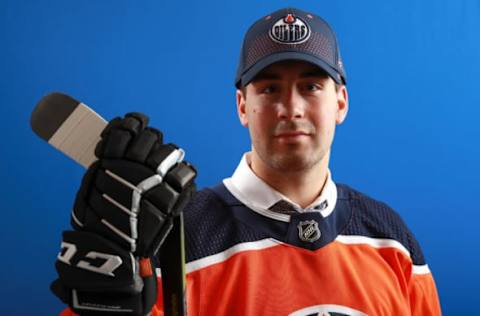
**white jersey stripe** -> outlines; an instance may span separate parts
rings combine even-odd
[[[427,264],[423,265],[413,265],[413,273],[416,274],[422,275],[423,274],[427,274],[431,273],[431,272]]]
[[[272,247],[277,245],[282,244],[281,242],[270,238],[252,242],[247,242],[238,244],[222,252],[203,258],[196,260],[186,264],[186,272],[189,273],[203,268],[212,265],[223,262],[227,260],[234,255],[245,251],[256,250],[260,250]]]
[[[395,240],[391,239],[372,238],[370,237],[354,235],[338,235],[335,240],[344,244],[366,244],[375,248],[395,248],[401,251],[405,254],[410,258],[411,258],[410,252],[399,242]],[[426,274],[431,273],[427,264],[423,265],[413,265],[412,272],[415,274]]]
[[[222,252],[190,262],[186,264],[186,272],[189,273],[215,264],[223,262],[227,260],[236,254],[246,251],[265,249],[279,245],[284,243],[277,240],[270,238],[257,241],[241,243],[234,246]],[[362,236],[356,236],[338,235],[335,241],[345,244],[365,244],[375,248],[395,248],[401,251],[410,258],[410,252],[400,243],[392,239],[388,239],[374,238]],[[427,265],[413,265],[413,274],[426,274],[431,273]],[[158,274],[161,271],[157,271]]]
[[[395,248],[401,251],[409,257],[411,257],[409,251],[399,242],[395,240],[391,239],[373,238],[364,236],[354,235],[338,235],[335,240],[342,243],[347,244],[367,244],[375,248]]]

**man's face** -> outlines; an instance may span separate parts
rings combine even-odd
[[[310,169],[326,158],[327,165],[336,124],[342,123],[347,113],[348,103],[346,88],[342,86],[336,89],[334,81],[323,71],[315,65],[299,61],[285,61],[271,65],[258,74],[252,82],[247,85],[244,92],[237,90],[237,107],[240,120],[243,125],[249,129],[253,147],[252,154],[270,168],[284,172],[294,172]]]

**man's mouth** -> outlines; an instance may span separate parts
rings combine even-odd
[[[311,135],[309,133],[302,131],[285,131],[287,132],[282,132],[275,135],[275,137],[279,138],[284,137],[294,137],[307,136]]]

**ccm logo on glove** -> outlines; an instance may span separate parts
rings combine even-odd
[[[79,268],[85,269],[94,272],[114,277],[115,275],[112,273],[122,264],[122,260],[119,256],[93,251],[89,251],[83,258],[93,260],[103,259],[103,264],[99,266],[92,265],[92,263],[84,260],[79,260],[75,266]],[[58,255],[57,259],[69,265],[72,265],[71,260],[77,252],[77,248],[75,244],[65,242],[61,242],[61,251]]]

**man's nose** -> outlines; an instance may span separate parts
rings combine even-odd
[[[278,109],[278,117],[281,119],[294,119],[303,118],[305,111],[305,100],[296,88],[290,88],[285,90],[282,94]]]

